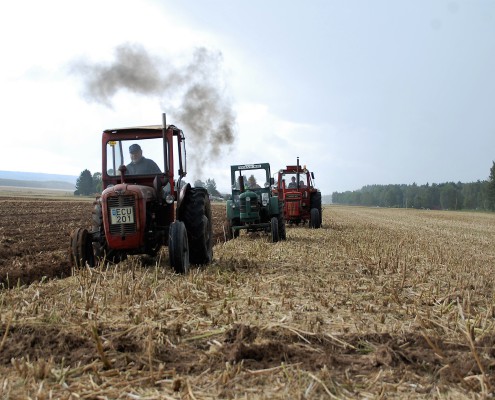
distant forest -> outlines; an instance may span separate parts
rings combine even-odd
[[[369,185],[355,191],[347,191],[342,193],[334,192],[332,196],[332,202],[338,204],[387,207],[454,210],[468,209],[473,210],[494,210],[494,204],[490,181],[478,181],[472,183],[450,182],[438,184],[412,185],[399,184],[381,185]]]

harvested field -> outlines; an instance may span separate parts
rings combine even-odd
[[[239,238],[223,244],[224,204],[213,205],[216,244],[213,264],[184,276],[174,274],[168,266],[167,248],[155,259],[132,257],[117,265],[71,271],[66,257],[69,234],[74,227],[90,225],[92,201],[78,201],[0,197],[0,303],[0,398],[225,399],[413,398],[488,398],[495,394],[495,232],[495,214],[340,207],[325,207],[322,230],[288,226],[287,241],[272,245],[265,236],[241,234]]]

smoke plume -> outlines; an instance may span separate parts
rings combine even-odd
[[[232,104],[222,80],[221,68],[222,54],[198,47],[194,52],[190,63],[180,66],[174,66],[170,60],[150,55],[143,46],[135,44],[122,44],[115,49],[115,59],[111,64],[91,63],[85,60],[74,61],[71,65],[71,72],[82,77],[84,85],[83,96],[88,102],[97,102],[111,108],[113,96],[123,89],[140,95],[157,97],[167,113],[173,114],[174,118],[173,124],[184,130],[190,147],[201,149],[202,156],[218,157],[223,147],[230,147],[235,139],[235,114],[232,108]],[[195,150],[197,157],[200,152]]]

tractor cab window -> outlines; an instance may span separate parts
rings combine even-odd
[[[282,179],[285,183],[285,187],[289,189],[307,188],[308,187],[307,176],[305,173],[299,173],[299,175],[296,173],[286,173],[282,175]]]
[[[246,170],[242,171],[242,177],[244,184],[245,190],[252,190],[270,187],[270,183],[267,177],[266,169],[254,169],[252,170]],[[239,183],[239,174],[236,175],[235,189],[240,190]]]
[[[124,164],[127,169],[126,175],[151,175],[160,174],[164,169],[165,164],[164,160],[163,141],[160,137],[159,139],[133,140],[123,140],[109,141],[106,146],[107,174],[111,176],[120,176],[119,167]]]

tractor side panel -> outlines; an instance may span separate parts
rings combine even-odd
[[[270,215],[277,215],[280,213],[279,206],[279,201],[278,197],[274,196],[273,195],[270,199],[269,205],[270,207]]]
[[[232,207],[234,203],[232,200],[228,200],[226,204],[226,217],[228,220],[232,220],[236,218],[240,218],[240,209],[237,207],[234,208]]]

